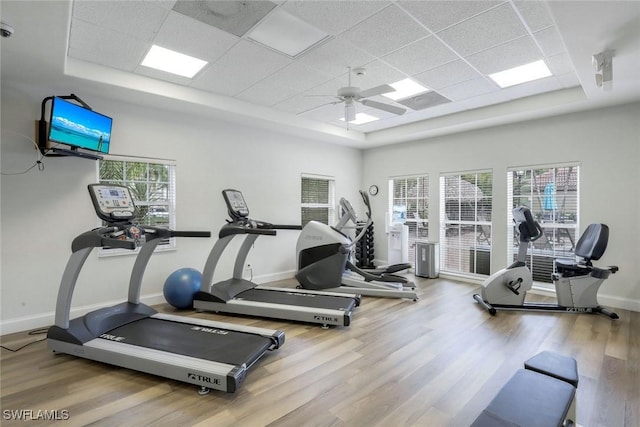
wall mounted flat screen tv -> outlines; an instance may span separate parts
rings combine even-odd
[[[103,115],[58,97],[54,97],[51,109],[49,132],[48,137],[50,141],[60,143],[71,146],[73,148],[80,148],[98,152],[108,154],[110,146],[112,123],[112,118]]]

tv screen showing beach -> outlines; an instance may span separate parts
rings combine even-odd
[[[109,153],[112,123],[112,119],[108,117],[67,101],[61,98],[55,97],[52,104],[49,135],[49,140],[53,142],[63,143],[72,147],[81,148],[108,154]]]

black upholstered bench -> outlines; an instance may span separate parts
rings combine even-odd
[[[472,424],[472,427],[509,427],[513,426],[528,427],[545,427],[550,426],[557,427],[574,425],[575,415],[575,397],[578,380],[577,367],[575,359],[550,352],[543,352],[533,357],[526,362],[527,369],[520,369],[514,374]]]
[[[576,359],[549,351],[543,351],[524,362],[525,369],[535,371],[555,378],[567,382],[577,388],[579,380]]]

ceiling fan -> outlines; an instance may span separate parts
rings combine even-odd
[[[351,67],[348,67],[349,71],[348,76],[348,86],[343,87],[338,90],[337,95],[338,101],[327,103],[334,105],[341,103],[345,103],[345,111],[344,118],[346,122],[355,121],[355,103],[357,102],[365,106],[389,112],[397,115],[401,115],[405,113],[407,109],[368,99],[367,98],[395,91],[396,89],[386,84],[363,90],[358,87],[352,86],[351,81]],[[365,70],[361,68],[353,70],[359,75],[364,74]]]

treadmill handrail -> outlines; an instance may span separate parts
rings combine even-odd
[[[243,225],[234,223],[226,224],[221,228],[218,238],[223,238],[231,235],[248,234],[266,235],[273,236],[277,234],[276,230],[272,228],[261,228],[253,227],[248,224]]]
[[[110,235],[122,229],[122,228],[113,226],[111,227],[104,227],[84,232],[78,236],[73,240],[71,248],[72,252],[76,252],[82,249],[91,248],[102,247],[119,248],[132,250],[136,250],[136,243],[131,240],[126,240],[111,236]]]

